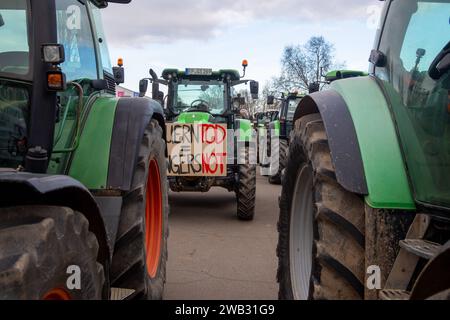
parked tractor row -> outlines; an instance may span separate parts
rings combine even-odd
[[[244,79],[248,61],[243,62],[244,71],[191,68],[164,70],[160,78],[153,70],[140,83],[140,97],[116,98],[115,87],[124,82],[123,61],[112,67],[99,11],[112,3],[130,4],[131,0],[1,0],[0,13],[0,299],[162,299],[166,277],[169,204],[167,192],[207,192],[219,186],[236,195],[237,218],[246,222],[255,218],[257,164],[266,169],[271,183],[282,184],[279,219],[278,268],[279,299],[383,299],[387,300],[450,299],[450,69],[449,17],[450,0],[386,0],[381,24],[370,59],[370,73],[346,70],[328,72],[323,83],[313,83],[308,94],[291,93],[267,98],[270,111],[254,115],[254,124],[242,109],[246,100],[235,94],[235,87],[248,84],[251,97],[258,99],[259,83]],[[68,274],[82,272],[78,290],[68,289]],[[146,97],[149,82],[152,86],[152,99]]]

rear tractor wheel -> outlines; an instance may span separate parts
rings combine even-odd
[[[89,224],[86,218],[80,213],[64,207],[36,206],[0,208],[0,300],[97,300],[108,297],[102,295],[109,290],[104,290],[105,278],[103,266],[97,261],[99,246],[96,236],[89,231]]]
[[[238,184],[236,188],[237,206],[237,216],[240,220],[249,221],[253,220],[255,215],[256,189],[256,165],[252,164],[252,158],[250,148],[245,148],[245,164],[239,165]]]
[[[153,120],[147,127],[140,147],[138,163],[135,169],[132,187],[132,191],[125,195],[122,210],[113,258],[111,276],[112,287],[135,290],[133,297],[146,300],[162,300],[166,276],[168,225],[168,186],[166,174],[165,145],[163,138],[163,132],[157,121]]]
[[[336,180],[324,125],[319,114],[305,116],[300,120],[300,127],[291,143],[289,157],[280,205],[279,234],[279,242],[277,252],[279,259],[278,279],[280,286],[279,299],[296,300],[320,299],[333,300],[349,300],[362,299],[364,295],[365,261],[364,243],[365,225],[364,202],[362,198],[343,189]]]

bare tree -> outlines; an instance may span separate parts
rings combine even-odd
[[[290,91],[293,89],[298,89],[307,92],[310,84],[320,81],[323,75],[331,70],[336,65],[334,61],[334,45],[329,42],[322,36],[311,37],[305,45],[289,46],[285,47],[281,61],[282,65],[282,72],[281,76],[272,80],[271,88],[275,91]]]

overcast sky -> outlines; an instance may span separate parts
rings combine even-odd
[[[124,58],[127,80],[125,86],[136,91],[140,79],[147,76],[150,66],[160,74],[165,67],[174,67],[182,69],[187,67],[232,68],[240,68],[242,59],[249,59],[248,77],[260,81],[262,85],[272,77],[280,74],[280,61],[283,49],[287,45],[303,44],[312,36],[322,35],[335,45],[337,62],[345,63],[348,68],[367,70],[368,64],[367,60],[372,46],[378,20],[380,1],[375,0],[187,0],[133,0],[130,5],[111,5],[103,11],[103,18],[113,61],[120,57]]]

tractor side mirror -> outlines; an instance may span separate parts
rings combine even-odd
[[[4,20],[1,14],[0,15],[0,27],[4,26],[5,24]]]
[[[450,49],[445,52],[437,57],[433,63],[432,63],[428,72],[430,76],[433,80],[438,80],[447,73],[450,69]]]
[[[316,82],[312,83],[311,83],[308,88],[309,92],[309,94],[310,94],[320,91],[320,83]]]
[[[118,59],[117,67],[113,67],[113,71],[114,79],[117,85],[122,84],[125,82],[125,72],[123,66],[123,59],[121,58]]]
[[[371,62],[375,67],[379,67],[381,68],[385,67],[387,63],[387,59],[386,55],[382,52],[378,50],[372,50],[371,53],[369,60],[370,64]]]
[[[155,94],[153,94],[153,99],[161,103],[161,105],[164,109],[164,96],[165,98],[164,92],[160,91],[159,91]]]
[[[250,92],[252,96],[253,99],[258,99],[259,93],[259,83],[256,81],[251,81],[250,84]]]
[[[159,83],[155,82],[154,80],[152,83],[152,97],[154,100],[158,100],[159,96],[160,96],[160,92],[161,92],[159,87]]]
[[[274,105],[275,103],[275,97],[273,95],[269,95],[267,98],[267,105]]]
[[[148,80],[144,79],[141,79],[139,83],[139,97],[145,97],[146,94],[148,89]]]
[[[125,75],[124,68],[122,67],[113,67],[113,69],[114,79],[117,85],[122,84],[125,82]]]

